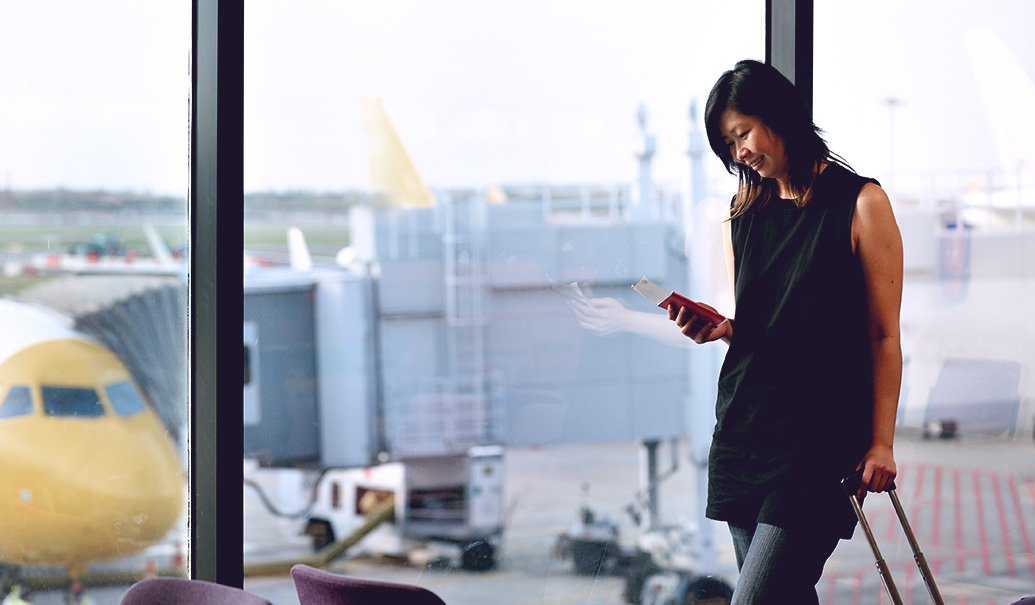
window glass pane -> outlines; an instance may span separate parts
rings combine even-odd
[[[9,418],[19,416],[32,414],[33,410],[30,388],[23,386],[14,386],[9,389],[0,406],[0,418]]]
[[[45,414],[49,416],[65,416],[86,417],[103,416],[105,412],[97,394],[93,389],[89,389],[43,386],[41,390]]]
[[[116,603],[133,579],[149,573],[183,574],[187,523],[185,457],[187,407],[186,264],[191,20],[191,2],[169,0],[138,3],[113,0],[20,2],[0,0],[0,55],[5,57],[0,99],[0,377],[6,395],[0,416],[22,415],[14,422],[0,422],[2,458],[0,513],[0,564],[5,592],[19,576],[31,585],[37,603],[66,602],[70,578],[77,577],[95,603]],[[41,413],[32,415],[29,394],[39,399]],[[104,384],[117,414],[105,408]]]
[[[127,416],[137,414],[145,410],[146,405],[137,392],[129,382],[123,382],[105,387],[105,390],[116,414],[120,416]]]
[[[948,604],[964,601],[944,588],[956,582],[967,583],[966,602],[1012,602],[1035,591],[1032,545],[1023,538],[1035,513],[1028,491],[1035,468],[1032,452],[1035,391],[1035,326],[1029,301],[1035,288],[1035,195],[1035,154],[1025,142],[1035,136],[1029,109],[1035,101],[1035,49],[1028,25],[1035,17],[1035,5],[1021,1],[999,0],[975,6],[960,2],[871,3],[862,11],[837,3],[816,3],[815,117],[834,151],[845,157],[860,174],[877,178],[890,197],[903,240],[905,275],[900,327],[904,367],[897,426],[898,491]],[[864,547],[843,543],[821,588],[835,604],[853,598],[875,601],[882,590]],[[890,529],[878,535],[902,591],[912,554]],[[866,503],[872,518],[893,520],[886,497],[871,494]],[[981,575],[980,584],[966,580]]]
[[[625,3],[319,2],[281,3],[251,1],[246,4],[245,121],[245,293],[243,338],[249,364],[244,390],[246,572],[349,538],[386,506],[396,513],[344,555],[353,574],[434,585],[447,602],[585,602],[618,602],[629,587],[619,568],[640,565],[649,557],[617,559],[652,528],[676,526],[676,543],[705,545],[708,570],[732,582],[735,568],[728,536],[704,522],[704,537],[689,538],[703,511],[694,460],[705,456],[719,358],[708,352],[696,360],[684,337],[672,333],[665,313],[630,288],[642,277],[729,308],[716,214],[737,187],[703,143],[702,109],[714,79],[740,59],[763,57],[763,3]],[[291,600],[290,578],[273,583],[246,578],[246,587]],[[644,490],[673,466],[682,469],[655,490]],[[690,267],[694,246],[715,261]]]

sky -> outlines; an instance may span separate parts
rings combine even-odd
[[[45,0],[26,2],[0,0],[0,185],[14,190],[57,187],[182,194],[187,180],[188,64],[190,37],[189,2],[162,2]]]
[[[360,97],[380,96],[423,177],[434,187],[477,187],[489,184],[627,182],[637,178],[636,152],[643,147],[636,113],[642,104],[657,145],[652,174],[663,182],[680,182],[688,175],[687,143],[691,102],[702,104],[714,80],[740,58],[763,58],[763,1],[646,0],[634,3],[620,0],[428,1],[250,0],[246,3],[245,126],[245,191],[332,190],[367,188],[366,138],[360,119]],[[187,118],[190,3],[183,0],[42,0],[31,2],[0,0],[0,185],[14,189],[61,187],[183,194],[187,180]],[[815,117],[833,147],[864,174],[901,180],[910,174],[992,168],[999,164],[963,42],[968,28],[992,27],[1030,75],[1035,73],[1035,41],[1024,28],[1035,21],[1035,1],[875,0],[864,4],[816,0]],[[734,186],[717,161],[706,163],[715,189]]]

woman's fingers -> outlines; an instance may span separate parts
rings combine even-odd
[[[699,344],[707,342],[712,330],[715,326],[710,322],[700,323],[697,315],[687,310],[687,307],[679,307],[678,310],[672,305],[668,305],[669,316],[676,324],[684,335],[692,339]]]
[[[875,457],[867,457],[862,466],[862,485],[867,491],[874,492],[880,492],[887,491],[893,488],[895,479],[897,475],[897,470],[893,464]]]

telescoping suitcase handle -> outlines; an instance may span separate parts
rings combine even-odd
[[[902,605],[903,601],[896,587],[887,564],[883,558],[868,522],[863,512],[858,495],[862,480],[862,471],[856,471],[842,480],[842,487],[851,502],[874,555],[876,564],[882,581],[890,597],[895,605]],[[909,543],[916,563],[933,601],[937,605],[945,605],[937,587],[932,573],[915,537],[896,492],[895,484],[892,485],[888,492],[901,525]]]

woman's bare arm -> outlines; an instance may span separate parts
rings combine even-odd
[[[899,319],[902,295],[903,266],[901,238],[887,194],[877,185],[870,183],[865,186],[859,195],[852,225],[853,248],[861,263],[867,299],[873,375],[873,435],[871,447],[859,465],[863,472],[863,483],[871,491],[884,491],[890,488],[897,473],[893,450],[894,433],[902,373],[902,356]]]

